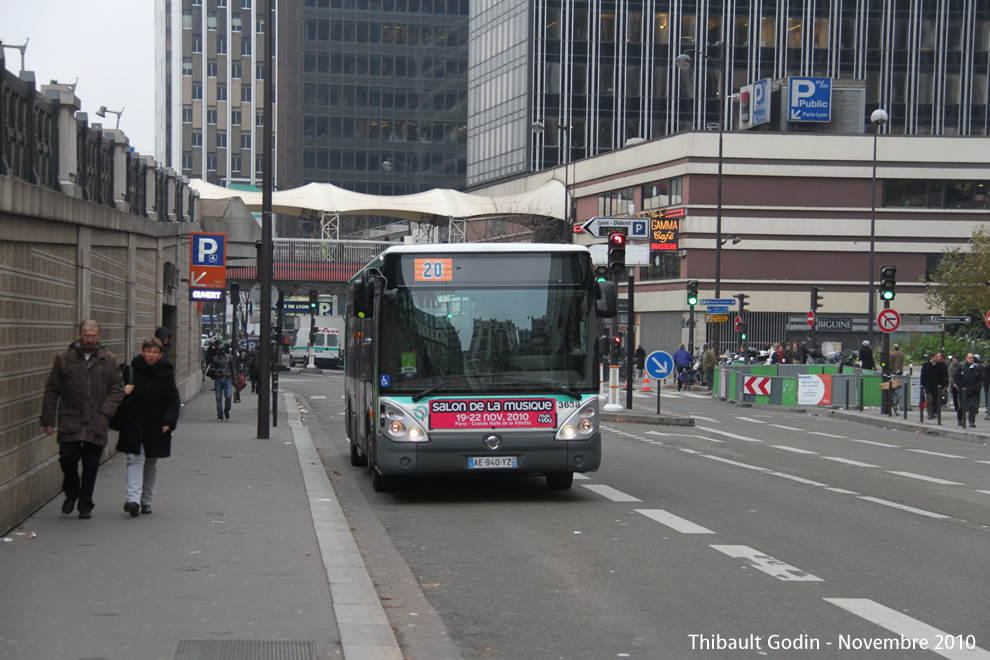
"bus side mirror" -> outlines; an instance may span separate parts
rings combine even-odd
[[[596,308],[598,317],[605,318],[612,318],[616,316],[618,311],[617,294],[617,287],[615,283],[610,281],[598,281],[596,284]]]
[[[353,315],[359,318],[369,318],[373,316],[374,312],[374,287],[372,282],[368,277],[364,277],[354,284],[354,296]]]

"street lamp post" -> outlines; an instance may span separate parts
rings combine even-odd
[[[719,56],[716,57],[697,49],[689,49],[675,58],[675,64],[678,69],[685,70],[690,68],[693,64],[693,59],[689,53],[694,53],[703,57],[709,62],[717,63],[719,68],[719,100],[718,133],[717,184],[716,229],[716,242],[714,295],[716,299],[721,297],[721,282],[722,208],[723,149],[725,94],[725,82],[726,56],[724,44],[718,42]],[[716,343],[716,349],[720,350],[721,346]]]
[[[562,162],[564,169],[564,207],[563,218],[565,226],[568,225],[570,200],[569,195],[568,168],[570,145],[570,126],[566,126],[552,119],[546,119],[545,121],[555,126],[562,138]],[[532,127],[533,134],[539,135],[544,132],[545,126],[543,121],[538,120],[533,122]]]
[[[870,241],[869,253],[868,320],[868,339],[872,347],[874,339],[874,326],[876,313],[875,306],[875,282],[874,278],[875,268],[876,185],[877,149],[877,140],[880,129],[889,119],[887,112],[881,108],[873,111],[870,119],[874,127],[873,153],[872,162]]]

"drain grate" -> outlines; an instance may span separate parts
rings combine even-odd
[[[318,660],[315,642],[307,641],[241,640],[197,640],[186,639],[178,641],[172,656],[172,660]]]

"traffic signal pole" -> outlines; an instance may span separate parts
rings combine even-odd
[[[627,344],[627,357],[628,365],[627,370],[626,393],[626,409],[632,410],[633,405],[633,384],[635,376],[633,359],[635,354],[634,352],[635,330],[634,325],[635,321],[634,298],[634,276],[632,270],[627,270],[627,277],[628,299],[628,311],[626,340]]]

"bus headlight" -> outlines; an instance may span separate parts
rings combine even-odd
[[[429,438],[425,431],[417,423],[414,416],[402,406],[390,400],[381,400],[381,427],[390,439],[397,442],[429,442]]]
[[[598,432],[598,400],[595,398],[582,404],[580,408],[569,416],[560,427],[556,434],[555,439],[564,441],[588,439]]]

